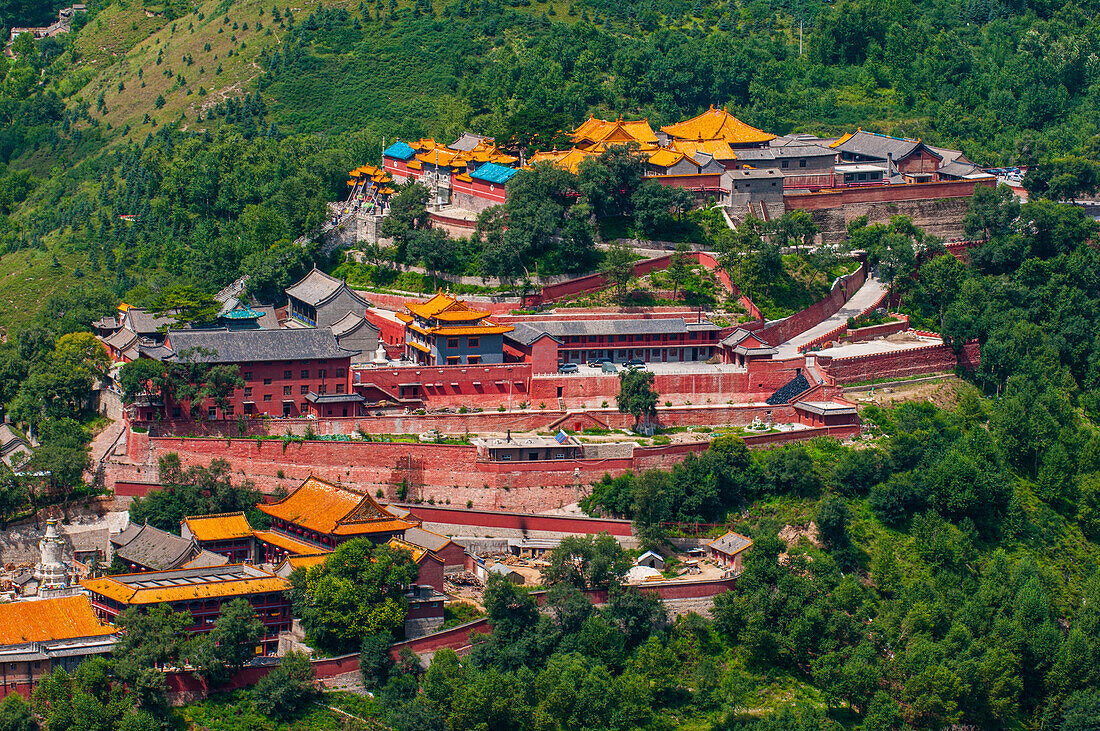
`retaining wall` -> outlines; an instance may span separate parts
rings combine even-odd
[[[857,270],[836,282],[828,296],[807,308],[758,331],[756,335],[773,345],[778,345],[821,323],[836,313],[866,281],[866,263],[862,263]]]
[[[980,360],[980,349],[978,343],[972,342],[965,345],[958,357],[950,345],[933,345],[901,351],[843,358],[834,358],[818,353],[818,363],[841,385],[880,378],[901,377],[955,370],[957,366],[969,371],[976,368]]]

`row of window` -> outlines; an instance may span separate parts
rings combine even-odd
[[[644,342],[679,342],[685,339],[685,333],[656,335],[658,334],[605,336],[567,336],[561,339],[567,343],[574,343],[605,344],[615,342],[624,343],[629,342],[633,343]],[[696,331],[686,332],[687,340],[698,340],[700,333]],[[712,331],[702,333],[704,339],[713,339],[717,333]]]
[[[346,378],[346,368],[338,368],[335,372],[335,378]],[[242,375],[243,379],[247,382],[253,380],[253,371],[244,371]],[[283,371],[283,380],[291,380],[293,377],[293,371],[289,369]],[[309,379],[311,371],[308,369],[301,369],[300,374],[300,379]],[[327,369],[318,369],[317,374],[317,378],[324,379],[327,377]],[[272,385],[272,378],[263,378],[264,385]]]
[[[480,337],[467,337],[467,348],[477,348],[480,344]],[[459,347],[460,338],[456,337],[449,337],[447,340],[447,348],[454,349]]]
[[[781,160],[781,168],[785,169],[789,167],[789,160],[783,159],[785,160]],[[807,161],[804,159],[799,159],[799,167],[803,168],[807,167]]]
[[[299,387],[299,393],[304,396],[310,392],[310,384],[301,384]],[[284,396],[289,396],[293,394],[293,387],[289,385],[284,385],[282,392]],[[322,383],[316,386],[318,395],[327,393],[327,385]],[[340,394],[345,393],[346,385],[343,383],[337,383],[335,393]],[[253,394],[253,387],[244,387],[244,397],[251,397]],[[272,394],[263,394],[263,401],[272,401]]]

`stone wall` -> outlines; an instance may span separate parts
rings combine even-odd
[[[922,228],[926,233],[948,240],[964,237],[963,218],[969,206],[970,197],[958,197],[930,200],[910,200],[867,202],[852,202],[829,208],[809,210],[810,215],[821,231],[821,243],[837,243],[847,239],[847,224],[865,214],[870,223],[888,223],[893,216],[901,215],[911,217],[916,225]]]

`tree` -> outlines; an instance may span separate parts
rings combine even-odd
[[[1007,185],[999,185],[993,188],[986,186],[976,186],[963,222],[965,234],[971,238],[981,238],[984,242],[993,237],[1001,237],[1010,233],[1012,225],[1020,216],[1020,203]]]
[[[392,196],[388,215],[382,220],[380,231],[382,235],[393,239],[398,249],[398,260],[405,261],[406,250],[414,232],[427,227],[429,215],[426,206],[431,192],[423,185],[410,181]]]
[[[549,565],[543,572],[543,578],[548,584],[568,583],[580,588],[605,588],[620,581],[632,564],[630,558],[615,539],[605,532],[595,536],[570,536],[563,538],[559,547],[552,551],[549,558]]]
[[[631,197],[635,225],[643,235],[653,238],[657,237],[663,227],[670,226],[673,213],[679,219],[685,209],[691,206],[693,198],[690,192],[682,188],[663,185],[651,179],[641,184]]]
[[[368,688],[377,689],[383,687],[387,682],[394,667],[394,663],[390,651],[393,641],[391,635],[380,634],[368,636],[363,642],[360,651],[359,667],[364,683]]]
[[[25,466],[26,471],[49,471],[51,484],[66,490],[81,484],[83,473],[90,467],[88,435],[80,423],[72,419],[51,419],[44,420],[39,426],[39,439],[41,444],[34,452]]]
[[[341,652],[360,647],[367,636],[396,632],[403,624],[407,610],[404,594],[406,587],[416,581],[418,568],[408,551],[386,545],[375,546],[365,539],[355,539],[342,544],[320,565],[294,571],[291,576],[291,593],[294,609],[311,643],[332,652]]]
[[[203,324],[212,322],[220,310],[222,305],[210,295],[192,285],[175,285],[160,292],[150,304],[150,312],[158,317],[172,317],[179,323]]]
[[[123,393],[123,398],[126,403],[134,403],[140,396],[144,396],[150,403],[157,399],[163,399],[163,391],[167,375],[165,367],[162,362],[146,358],[139,358],[124,364],[119,370],[118,381]]]
[[[639,370],[627,369],[619,372],[620,389],[617,399],[618,410],[622,413],[628,413],[635,417],[635,429],[651,420],[656,418],[659,395],[653,388],[654,376],[652,372]]]
[[[252,690],[253,703],[261,713],[280,720],[292,718],[312,701],[318,694],[314,684],[313,672],[309,656],[300,652],[290,652],[282,658],[280,664],[271,672],[260,679]]]
[[[687,255],[690,250],[686,243],[681,242],[677,244],[673,254],[671,255],[666,273],[669,280],[673,285],[673,299],[675,302],[679,289],[691,278],[691,271],[688,266],[688,257]]]
[[[821,540],[824,546],[836,559],[839,564],[847,567],[854,559],[854,550],[848,530],[848,524],[850,520],[850,511],[842,498],[829,494],[822,500],[817,509],[816,520]]]
[[[125,610],[117,617],[116,624],[122,631],[113,649],[114,669],[117,676],[129,685],[138,698],[142,707],[152,713],[166,710],[167,685],[161,667],[180,667],[187,642],[187,631],[194,621],[190,612],[174,612],[165,604],[159,604],[145,609],[134,607]]]
[[[577,175],[577,189],[586,199],[597,217],[632,214],[634,193],[642,186],[644,179],[644,163],[635,142],[624,146],[613,146],[598,155],[585,157],[580,164]]]
[[[254,507],[263,500],[263,495],[249,479],[234,485],[229,462],[220,458],[212,460],[209,466],[194,465],[184,469],[177,453],[169,453],[159,458],[158,465],[162,488],[151,492],[145,498],[135,498],[130,507],[130,520],[136,524],[146,523],[163,530],[178,530],[182,520],[188,516],[244,511],[251,525],[258,528],[269,525],[269,518]]]
[[[265,630],[250,602],[242,597],[222,605],[220,613],[211,632],[196,636],[192,641],[190,652],[191,664],[198,669],[197,674],[212,688],[220,687],[233,678],[244,665],[255,656],[255,650],[264,636]]]
[[[0,731],[38,731],[39,727],[35,720],[30,706],[19,693],[9,693],[0,704]]]
[[[616,300],[621,304],[625,301],[627,289],[634,276],[634,264],[635,254],[629,243],[624,240],[620,240],[612,243],[607,249],[605,259],[600,268],[600,272],[604,275],[607,284],[613,288]]]

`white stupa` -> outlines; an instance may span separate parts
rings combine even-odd
[[[69,585],[70,567],[63,559],[64,539],[60,536],[57,519],[48,519],[46,533],[40,543],[40,561],[35,568],[34,576],[39,585],[39,589],[56,589],[65,588]]]
[[[375,356],[372,362],[377,365],[387,365],[389,360],[384,345],[380,339]]]

